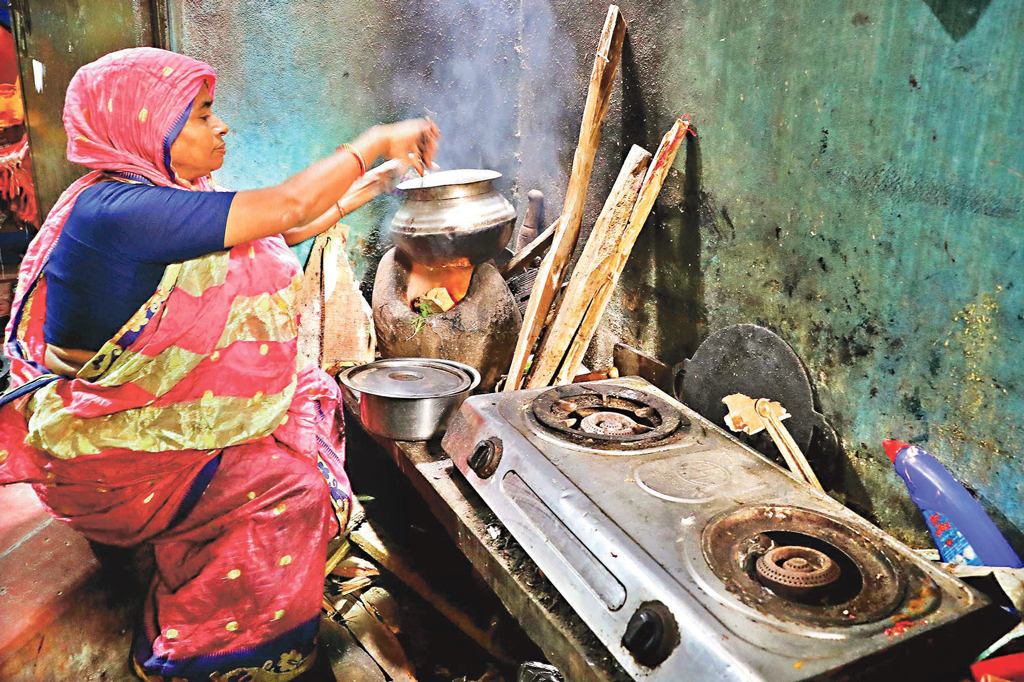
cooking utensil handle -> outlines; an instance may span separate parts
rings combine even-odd
[[[756,402],[756,411],[763,419],[769,433],[785,459],[791,470],[813,487],[822,492],[824,491],[812,468],[793,438],[766,400],[762,399]]]

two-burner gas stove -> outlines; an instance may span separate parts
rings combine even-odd
[[[820,676],[848,677],[855,670],[883,670],[893,653],[913,641],[939,643],[965,615],[978,612],[989,600],[915,556],[912,551],[828,497],[801,483],[690,409],[638,378],[624,378],[552,388],[475,396],[466,401],[445,436],[443,447],[469,482],[628,673],[640,681],[675,682],[686,680],[800,680]]]

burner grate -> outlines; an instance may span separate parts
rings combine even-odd
[[[572,441],[588,444],[649,444],[663,439],[689,426],[689,420],[675,407],[668,402],[654,395],[619,386],[604,384],[594,386],[580,384],[555,387],[542,393],[533,400],[532,413],[542,427]]]

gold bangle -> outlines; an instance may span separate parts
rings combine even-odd
[[[354,147],[354,146],[348,143],[344,143],[338,148],[350,152],[356,159],[360,169],[360,175],[364,175],[367,169],[365,161],[360,153]]]
[[[336,202],[336,206],[338,209],[340,214],[338,219],[339,221],[345,218],[346,214],[345,210],[342,207],[341,202],[341,198]]]

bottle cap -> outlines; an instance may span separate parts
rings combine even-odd
[[[886,455],[894,464],[898,454],[903,450],[910,446],[903,442],[896,440],[886,440],[882,442]]]

